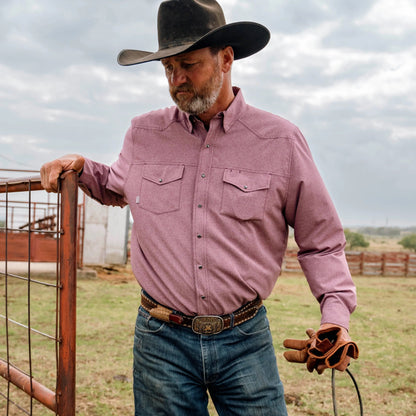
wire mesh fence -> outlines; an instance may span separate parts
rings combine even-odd
[[[77,250],[80,231],[77,225],[79,220],[77,174],[68,171],[60,180],[60,193],[48,195],[43,191],[38,177],[18,179],[0,180],[0,376],[0,411],[7,415],[43,415],[52,414],[68,416],[75,415],[75,376],[76,286]]]

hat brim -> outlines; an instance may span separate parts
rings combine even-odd
[[[128,49],[122,50],[119,54],[117,60],[120,65],[127,66],[160,60],[172,56],[198,49],[213,46],[231,46],[234,51],[234,60],[241,59],[250,56],[264,48],[270,40],[270,32],[266,27],[260,24],[252,22],[237,22],[222,26],[211,31],[196,41],[187,43],[153,52]]]

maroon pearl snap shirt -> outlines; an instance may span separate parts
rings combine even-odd
[[[223,314],[232,312],[258,295],[264,299],[268,297],[280,273],[288,237],[288,224],[294,228],[299,251],[298,257],[311,289],[321,306],[322,321],[348,327],[350,314],[356,306],[356,294],[344,253],[345,239],[341,223],[313,160],[307,144],[300,131],[291,123],[277,116],[249,106],[238,88],[234,88],[235,98],[229,108],[212,119],[208,132],[199,120],[182,112],[175,107],[159,110],[134,118],[126,135],[118,160],[110,167],[87,159],[80,179],[82,188],[103,204],[123,206],[129,204],[134,221],[131,239],[131,260],[134,273],[141,287],[160,303],[186,314]]]

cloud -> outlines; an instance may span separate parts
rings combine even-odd
[[[378,0],[363,18],[358,19],[356,23],[362,26],[368,26],[380,34],[385,35],[402,36],[410,32],[415,33],[416,23],[416,5],[414,1],[410,0],[395,0],[394,2],[390,0]]]
[[[260,3],[246,0],[221,0],[228,22],[250,20],[265,24],[273,34],[269,45],[258,54],[233,64],[233,82],[241,87],[249,103],[287,118],[299,126],[307,138],[315,159],[344,222],[348,224],[383,223],[388,216],[391,223],[416,223],[416,175],[414,159],[416,152],[416,62],[416,5],[410,0],[364,0],[359,2],[308,0],[297,2],[289,0],[265,0]],[[135,115],[172,104],[160,63],[120,68],[116,61],[117,52],[125,48],[157,51],[156,15],[159,2],[152,0],[106,2],[75,0],[69,3],[50,0],[1,0],[0,5],[0,127],[0,166],[38,168],[45,160],[71,152],[81,153],[96,160],[111,163],[117,156],[130,121]]]
[[[408,93],[416,90],[416,79],[413,75],[416,71],[416,46],[395,52],[377,50],[370,52],[358,49],[329,47],[325,43],[325,39],[330,36],[343,22],[335,21],[329,23],[325,22],[296,34],[274,33],[280,42],[270,46],[271,54],[279,58],[268,64],[271,69],[271,74],[267,76],[266,85],[274,91],[275,95],[291,106],[293,116],[299,118],[309,106],[325,113],[327,108],[338,104],[347,103],[350,107],[345,109],[354,122],[376,128],[383,128],[390,133],[391,140],[410,139],[415,137],[416,120],[410,115],[416,112],[416,95]],[[256,76],[259,67],[245,66],[237,71],[241,76],[244,71],[246,77]],[[264,57],[261,67],[267,64],[269,55]]]

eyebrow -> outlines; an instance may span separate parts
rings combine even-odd
[[[181,62],[185,61],[189,59],[195,61],[199,60],[199,59],[191,55],[190,57],[189,53],[190,55],[189,51],[184,53],[167,57],[161,59],[162,64],[167,61],[171,59],[175,59]]]

